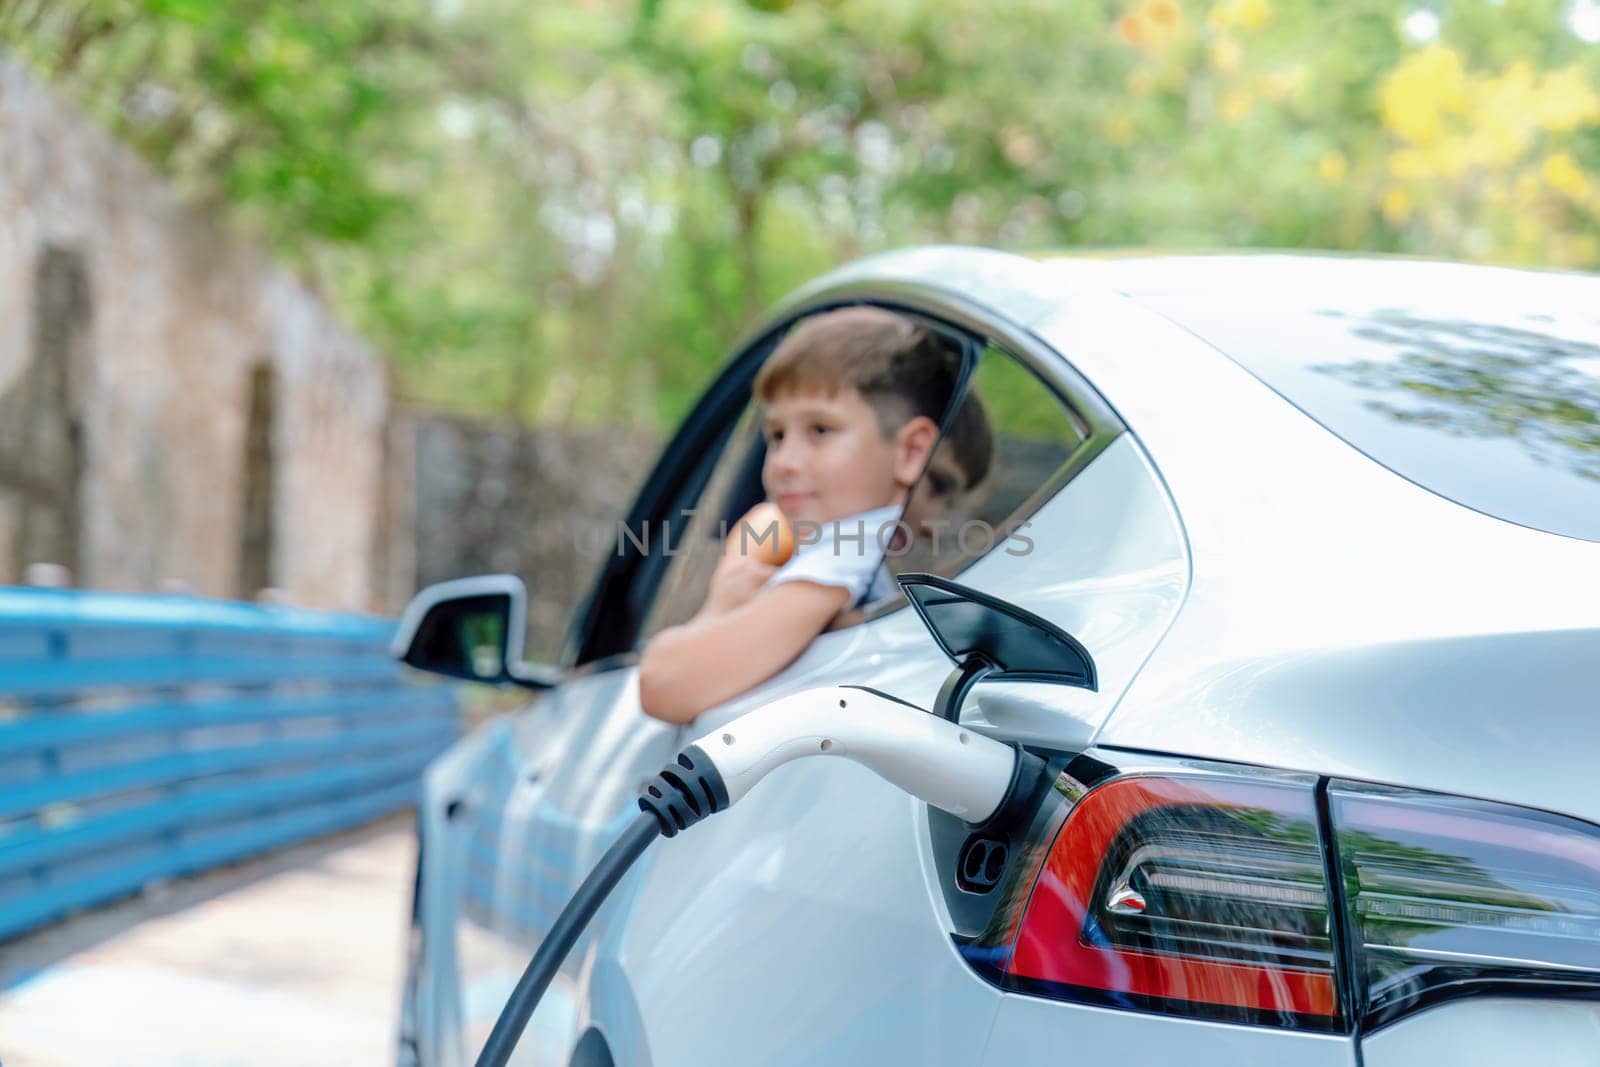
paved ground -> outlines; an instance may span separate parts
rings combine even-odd
[[[0,1063],[7,1067],[155,1067],[233,1067],[392,1064],[414,862],[409,816],[219,872],[173,883],[160,890],[71,920],[0,948]]]

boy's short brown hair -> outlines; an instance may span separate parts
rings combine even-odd
[[[754,394],[764,403],[790,391],[812,391],[831,395],[844,388],[854,388],[873,409],[885,438],[918,414],[940,423],[954,393],[960,370],[960,353],[932,331],[899,314],[871,306],[855,306],[819,314],[806,319],[788,333],[760,369],[754,383]],[[965,473],[968,488],[985,478],[992,458],[992,430],[983,405],[973,388],[955,414],[942,442]]]
[[[785,336],[758,372],[753,388],[757,398],[768,403],[787,392],[798,391],[830,395],[851,387],[874,409],[880,430],[886,438],[919,414],[939,423],[951,399],[959,372],[959,355],[935,333],[898,314],[871,306],[856,306],[823,313],[805,319]]]

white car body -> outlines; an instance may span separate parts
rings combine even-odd
[[[972,249],[928,248],[885,254],[837,270],[788,300],[772,321],[838,300],[884,300],[986,332],[1071,389],[1091,388],[1119,427],[1106,444],[1030,516],[1031,555],[991,551],[957,580],[1048,619],[1081,641],[1099,668],[1099,688],[995,687],[962,720],[978,731],[1051,750],[1153,753],[1379,783],[1519,805],[1600,824],[1593,766],[1600,744],[1600,544],[1495,518],[1430,491],[1351,446],[1206,340],[1138,300],[1139,288],[1200,284],[1271,331],[1276,289],[1411,308],[1522,307],[1541,316],[1571,311],[1574,330],[1600,341],[1600,279],[1408,261],[1258,255],[1131,260],[1034,260]],[[1600,1063],[1600,1003],[1532,994],[1447,1000],[1377,1029],[1319,1033],[1053,1000],[999,989],[961,956],[927,807],[851,763],[811,759],[780,768],[736,808],[650,850],[597,917],[518,1049],[527,1062],[654,1064],[914,1063],[961,1065],[1071,1060],[1119,1063],[1390,1065],[1500,1063],[1536,1048],[1542,1063]],[[485,725],[433,765],[418,818],[423,854],[402,1057],[444,1066],[469,1062],[533,947],[590,866],[634,813],[635,790],[688,739],[780,695],[823,684],[864,684],[928,708],[951,666],[905,608],[823,636],[783,673],[680,731],[641,715],[634,668],[625,660],[575,672],[525,713]]]

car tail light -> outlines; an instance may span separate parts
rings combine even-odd
[[[1561,816],[1486,802],[1223,765],[1146,759],[1127,773],[1082,756],[1060,778],[1013,864],[991,923],[961,950],[974,967],[1007,990],[1065,1000],[1189,1017],[1331,1032],[1377,1027],[1436,1001],[1481,992],[1600,996],[1600,828]]]
[[[992,969],[1005,987],[1069,999],[1211,1019],[1272,1023],[1324,1031],[1342,1027],[1326,872],[1317,831],[1314,780],[1141,774],[1115,779],[1088,792],[1067,812],[1042,862],[1027,900],[974,946],[969,958]]]
[[[1328,790],[1345,895],[1353,928],[1361,1012],[1365,1025],[1376,1026],[1439,1000],[1477,993],[1530,992],[1600,996],[1600,828],[1562,816],[1475,800],[1336,782]]]

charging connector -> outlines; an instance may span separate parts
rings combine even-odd
[[[696,743],[687,747],[677,755],[676,760],[646,784],[638,800],[640,809],[656,818],[662,836],[670,838],[709,815],[726,809],[732,803],[723,776],[715,763]]]
[[[668,838],[739,800],[774,769],[793,760],[809,757],[845,758],[867,767],[893,784],[932,805],[975,825],[988,821],[1013,798],[1031,755],[933,715],[922,709],[875,690],[850,685],[805,690],[774,701],[694,741],[647,786],[639,801],[641,809],[655,815]]]

